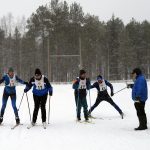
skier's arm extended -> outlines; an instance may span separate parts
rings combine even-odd
[[[17,76],[16,77],[17,82],[18,82],[22,84],[28,84],[28,83],[22,80]]]
[[[32,83],[34,82],[34,78],[35,77],[31,78],[28,84],[26,84],[26,86],[24,90],[25,94],[26,93],[32,88],[33,84]]]
[[[49,91],[50,96],[54,95],[53,94],[53,88],[50,83],[48,79],[45,77],[44,78],[44,82],[45,82],[47,87]]]
[[[4,75],[2,79],[0,79],[0,84],[4,82],[5,78]]]
[[[90,86],[90,89],[96,88],[96,86],[97,82],[94,83],[94,84]]]
[[[106,80],[105,81],[106,84],[109,88],[110,86],[111,92],[111,96],[115,95],[114,94],[114,92],[113,85],[111,83]]]

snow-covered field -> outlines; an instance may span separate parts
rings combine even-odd
[[[138,122],[135,111],[133,103],[131,99],[131,90],[127,89],[117,94],[113,97],[114,101],[118,104],[125,114],[125,118],[122,120],[119,115],[112,106],[105,102],[102,102],[99,107],[97,107],[93,113],[94,116],[102,119],[93,120],[94,124],[83,124],[75,122],[76,116],[76,112],[74,100],[73,91],[70,85],[53,85],[54,89],[54,95],[51,100],[51,116],[50,120],[51,124],[47,126],[46,130],[43,129],[41,125],[41,114],[39,111],[39,116],[37,122],[37,126],[28,130],[27,127],[30,122],[26,98],[25,96],[21,108],[19,112],[21,121],[23,125],[18,127],[14,130],[11,130],[11,126],[15,124],[14,114],[12,109],[10,99],[8,102],[7,108],[5,112],[4,121],[2,126],[0,126],[0,150],[65,150],[142,150],[149,150],[150,146],[150,129],[143,131],[134,131],[133,129],[138,126]],[[17,106],[19,105],[23,92],[24,87],[20,85],[17,89]],[[126,85],[124,83],[114,83],[114,90],[117,91],[122,88]],[[146,110],[148,122],[150,118],[150,101],[148,101],[146,106]],[[28,93],[31,110],[33,113],[33,100],[31,91]],[[91,92],[92,105],[95,101],[96,95],[96,91],[94,88]],[[2,97],[3,89],[5,87],[0,87],[0,98]],[[150,127],[149,123],[148,125],[149,129]],[[1,100],[0,105],[1,107]],[[47,107],[48,109],[48,102]]]

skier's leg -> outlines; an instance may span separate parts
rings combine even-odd
[[[90,114],[100,103],[101,101],[102,103],[102,99],[99,97],[97,97],[96,101],[92,107],[90,108],[89,113]]]
[[[11,103],[14,111],[16,122],[17,125],[18,123],[19,125],[20,121],[17,108],[16,105],[16,93],[12,95],[10,95],[11,99]]]
[[[41,102],[41,112],[42,118],[42,122],[46,122],[46,105],[47,99],[47,95],[43,96],[40,98],[41,100],[40,104]]]
[[[32,123],[36,123],[38,113],[40,105],[40,100],[39,96],[33,95],[34,103],[34,109],[33,114]]]
[[[10,95],[12,107],[13,107],[14,113],[16,118],[19,118],[18,113],[18,111],[16,105],[16,94],[12,94],[14,95]]]
[[[122,111],[117,104],[115,104],[115,103],[109,95],[108,95],[105,100],[106,101],[112,105],[119,113],[121,116],[123,113]]]
[[[78,99],[77,110],[77,119],[80,120],[81,120],[81,107],[82,109],[81,102],[81,98]]]
[[[0,117],[3,118],[3,117],[7,103],[9,95],[8,95],[5,93],[3,93],[2,104],[1,112]]]
[[[88,108],[87,101],[86,97],[81,100],[81,101],[83,108],[83,109],[85,120],[88,120]]]

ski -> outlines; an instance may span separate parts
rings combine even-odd
[[[35,127],[35,125],[34,125],[30,124],[32,125],[27,126],[27,129],[32,129],[30,128]],[[45,128],[46,130],[46,125],[42,125],[44,130]]]
[[[87,120],[89,121],[84,120],[83,123],[88,124],[96,124],[94,122]]]
[[[98,119],[105,120],[103,118],[99,117],[89,116],[90,119]]]
[[[77,123],[80,123],[89,124],[87,123],[92,124],[96,124],[94,122],[90,121],[85,121],[87,120],[82,121],[78,121],[76,120]]]
[[[10,128],[13,130],[17,127],[21,125],[24,125],[22,124],[17,124],[12,127]]]

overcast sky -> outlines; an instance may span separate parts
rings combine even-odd
[[[146,19],[150,21],[150,0],[65,0],[70,3],[74,1],[79,2],[83,8],[84,12],[89,12],[92,14],[99,16],[100,20],[109,20],[114,12],[115,16],[120,17],[125,23],[129,22],[132,17],[134,17],[136,20],[141,21]],[[40,5],[45,4],[51,0],[0,0],[0,17],[7,14],[7,13],[12,12],[13,16],[16,17],[24,15],[27,17],[29,17],[31,13],[35,11],[38,7]]]

